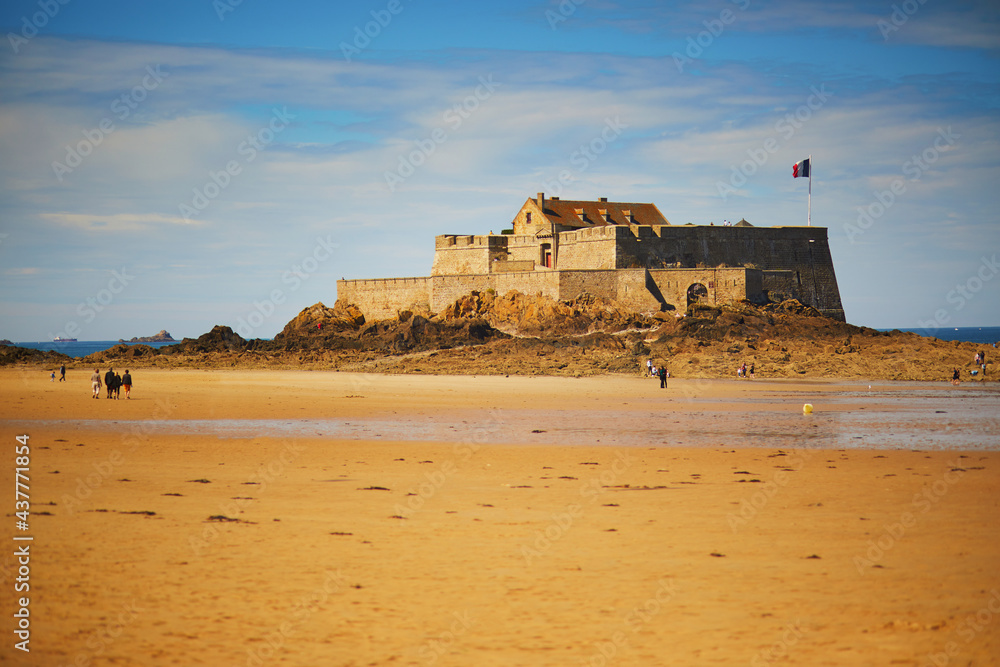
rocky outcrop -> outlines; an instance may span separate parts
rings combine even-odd
[[[146,345],[120,345],[84,359],[84,365],[110,363],[170,367],[313,368],[368,372],[591,375],[605,373],[641,373],[650,358],[679,378],[735,377],[738,366],[754,364],[757,377],[874,378],[905,380],[948,380],[956,367],[964,380],[969,380],[975,351],[985,346],[939,340],[897,331],[882,332],[832,319],[794,300],[759,307],[748,302],[719,306],[694,306],[685,313],[661,313],[651,316],[629,312],[615,302],[586,295],[564,302],[512,292],[502,296],[488,292],[467,294],[434,316],[404,312],[389,320],[368,323],[356,307],[339,302],[331,309],[320,303],[301,311],[273,340],[244,340],[228,327],[218,326],[203,336],[156,350]],[[0,364],[50,364],[73,360],[60,354],[0,346]],[[997,375],[989,357],[988,380]]]
[[[35,365],[59,365],[76,361],[76,359],[62,353],[51,351],[39,350],[31,348],[24,348],[11,345],[0,345],[0,366],[24,364]]]
[[[119,343],[123,343],[127,342],[131,343],[154,342],[176,342],[174,338],[165,330],[162,330],[153,336],[143,337],[134,337],[128,341],[119,338]]]
[[[143,359],[148,359],[157,355],[157,350],[147,345],[137,344],[133,345],[121,343],[108,349],[88,355],[81,360],[84,365],[102,365],[109,362],[122,362]]]
[[[365,319],[359,308],[352,304],[345,304],[338,300],[332,309],[327,307],[321,302],[302,310],[297,316],[287,323],[282,331],[274,337],[276,341],[293,338],[316,335],[333,332],[357,331],[366,323]]]
[[[302,311],[275,338],[269,349],[285,351],[304,350],[345,350],[378,351],[389,354],[450,348],[478,344],[504,335],[479,318],[430,319],[404,310],[396,319],[367,323],[357,306],[338,302],[332,310],[320,303]]]
[[[217,325],[209,332],[196,339],[185,338],[178,344],[163,347],[158,351],[162,354],[173,355],[182,355],[201,354],[217,352],[243,352],[250,346],[247,341],[233,331],[230,327]]]
[[[474,291],[445,308],[439,315],[440,319],[449,320],[467,318],[483,319],[495,328],[510,334],[536,336],[545,334],[576,335],[599,331],[612,332],[653,327],[658,323],[653,317],[635,313],[623,307],[615,301],[586,294],[569,301],[558,301],[542,296],[528,296],[514,290],[500,297],[491,291],[481,292]]]

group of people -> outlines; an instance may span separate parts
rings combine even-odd
[[[133,382],[129,370],[126,369],[124,375],[118,375],[111,367],[103,376],[103,384],[107,392],[106,398],[111,399],[119,399],[121,387],[125,389],[125,398],[130,400],[130,393]],[[93,393],[93,398],[99,399],[102,385],[102,378],[99,369],[95,368],[94,372],[91,378]]]
[[[755,379],[755,362],[752,362],[748,368],[747,364],[745,361],[737,370],[737,376],[741,378],[745,378],[749,377],[751,379]]]
[[[985,380],[986,372],[985,351],[978,351],[974,358],[974,365],[978,368],[969,372],[973,376],[977,375],[981,370],[983,379]],[[957,386],[960,382],[960,371],[956,367],[953,371],[952,384]]]
[[[658,377],[660,380],[660,388],[667,388],[667,379],[670,375],[665,366],[662,366],[658,368],[654,365],[652,359],[647,359],[647,370],[650,377]]]

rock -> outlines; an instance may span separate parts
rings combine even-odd
[[[176,342],[174,338],[165,330],[162,330],[153,336],[143,337],[134,337],[127,342],[123,339],[119,339],[118,343],[131,342],[129,343],[148,342]]]
[[[496,329],[512,335],[530,335],[551,334],[572,335],[600,331],[616,332],[632,328],[653,328],[657,323],[653,317],[635,313],[614,301],[584,293],[572,300],[558,301],[542,296],[528,296],[514,290],[500,297],[489,291],[482,293],[473,291],[442,310],[437,316],[443,320],[469,318],[483,319]]]
[[[20,364],[57,365],[74,361],[75,359],[63,353],[26,348],[10,345],[2,345],[0,349],[0,366]]]
[[[321,302],[302,310],[297,316],[287,323],[283,330],[275,336],[275,341],[297,338],[303,336],[310,337],[332,332],[356,331],[366,324],[364,316],[358,307],[338,300],[332,309],[327,307]]]
[[[134,345],[121,343],[106,350],[91,354],[84,357],[82,361],[89,365],[93,364],[100,365],[110,361],[125,361],[129,360],[147,358],[158,354],[157,350],[149,346],[140,344]]]
[[[178,354],[202,354],[206,353],[242,351],[248,347],[248,342],[237,334],[228,326],[217,325],[208,333],[204,334],[197,339],[185,338],[179,343],[161,348],[159,352],[163,354],[173,355]]]

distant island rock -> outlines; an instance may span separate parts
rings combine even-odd
[[[161,342],[176,342],[174,338],[165,330],[161,330],[156,335],[145,337],[134,337],[128,341],[119,338],[119,343],[123,343],[127,342],[132,343]]]
[[[0,340],[0,345],[7,346],[12,346],[13,342],[9,340],[5,339],[1,339],[3,340]]]

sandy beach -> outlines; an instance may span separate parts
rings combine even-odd
[[[0,663],[15,665],[915,665],[990,665],[1000,654],[1000,390],[996,385],[846,381],[672,380],[664,391],[654,379],[620,376],[586,378],[363,375],[330,372],[153,370],[136,372],[132,400],[91,399],[88,372],[72,370],[66,383],[53,383],[41,371],[0,370],[0,418],[9,454],[0,476],[8,498],[2,535],[11,547],[0,560],[5,624]],[[31,515],[28,530],[16,530],[14,479],[18,435],[28,435]],[[16,649],[16,613],[21,595],[30,596],[30,654]],[[14,592],[20,574],[15,549],[30,545],[29,592]]]

